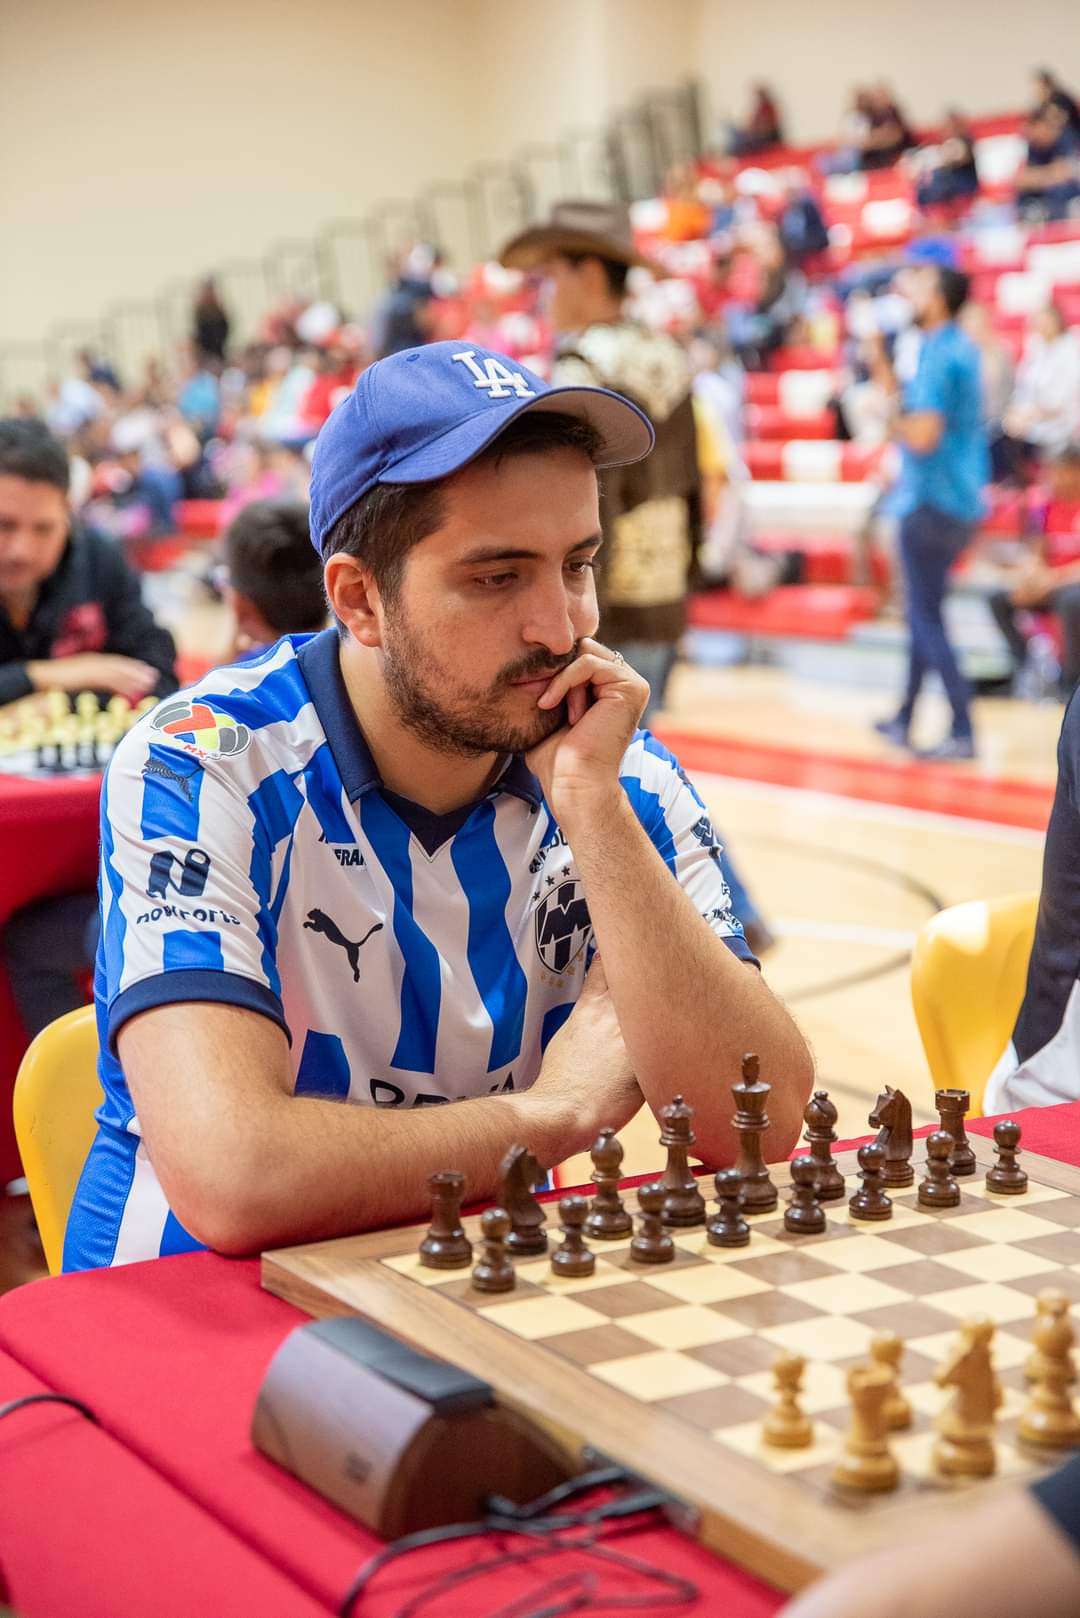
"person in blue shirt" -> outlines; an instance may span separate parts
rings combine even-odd
[[[909,291],[923,335],[916,372],[900,400],[892,434],[901,447],[903,465],[891,506],[899,519],[899,549],[905,589],[909,648],[907,687],[897,715],[876,725],[880,734],[899,745],[908,747],[915,708],[926,674],[939,674],[952,710],[951,734],[919,756],[936,759],[969,759],[975,755],[969,691],[944,625],[943,606],[949,570],[970,540],[984,509],[983,489],[989,478],[989,457],[983,418],[979,352],[955,321],[968,296],[968,277],[953,268],[927,263],[909,271]]]
[[[206,1246],[237,1254],[419,1218],[430,1206],[429,1175],[446,1167],[463,1171],[468,1198],[490,1196],[507,1147],[521,1142],[548,1168],[680,1091],[695,1108],[696,1152],[711,1164],[734,1159],[731,1086],[749,1049],[772,1084],[768,1156],[781,1160],[795,1145],[813,1073],[807,1044],[760,974],[732,908],[710,815],[675,758],[639,723],[649,688],[623,659],[597,640],[598,469],[643,459],[654,441],[647,416],[607,388],[550,385],[500,354],[448,341],[398,353],[372,365],[322,428],[313,456],[310,523],[336,628],[281,639],[257,660],[218,670],[146,715],[113,755],[102,792],[102,933],[95,980],[103,1102],[66,1231],[65,1268],[104,1266]]]

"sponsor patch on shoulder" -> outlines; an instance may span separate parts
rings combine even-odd
[[[152,727],[167,738],[173,744],[201,757],[230,757],[242,752],[250,745],[251,733],[248,727],[224,713],[215,711],[204,702],[180,699],[163,702],[153,715]]]

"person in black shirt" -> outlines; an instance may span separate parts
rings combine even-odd
[[[174,643],[142,603],[138,580],[111,542],[73,523],[68,501],[69,460],[61,443],[39,422],[0,418],[0,705],[54,689],[72,694],[87,689],[136,701],[152,693],[163,697],[177,689]],[[41,900],[11,916],[2,939],[2,953],[22,1020],[30,1036],[82,1001],[77,975],[90,964],[97,909],[96,893],[89,891]]]
[[[69,465],[64,447],[42,424],[18,418],[0,419],[0,706],[51,688],[73,693],[86,689],[122,695],[134,703],[151,693],[162,696],[176,690],[175,649],[171,635],[157,624],[142,602],[139,581],[113,543],[73,522],[68,500]]]
[[[975,194],[979,187],[973,141],[965,119],[957,110],[951,108],[946,114],[940,141],[934,149],[934,155],[925,168],[917,186],[917,200],[921,208],[950,203]]]
[[[1011,1490],[954,1518],[935,1536],[904,1543],[866,1559],[860,1559],[815,1585],[783,1609],[778,1618],[929,1618],[1024,1618],[1073,1618],[1080,1609],[1080,1456],[1076,1456],[1026,1491]]]
[[[1031,117],[1035,118],[1056,109],[1064,118],[1073,135],[1080,140],[1080,108],[1075,97],[1061,85],[1054,74],[1042,68],[1033,73],[1035,99]]]
[[[1030,119],[1025,130],[1027,146],[1026,158],[1015,178],[1017,212],[1021,218],[1061,219],[1066,216],[1070,203],[1080,195],[1080,140],[1071,128],[1065,112],[1057,104],[1049,104]]]
[[[213,278],[207,278],[201,285],[193,309],[192,341],[202,359],[225,360],[231,321],[222,303]]]

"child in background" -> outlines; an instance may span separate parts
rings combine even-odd
[[[307,504],[296,500],[268,499],[252,501],[235,516],[224,536],[225,577],[223,581],[225,597],[234,614],[236,630],[232,656],[237,662],[257,655],[284,635],[316,632],[326,626],[327,612],[322,565],[311,544]]]

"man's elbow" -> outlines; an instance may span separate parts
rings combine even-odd
[[[790,1156],[797,1147],[804,1120],[804,1115],[816,1075],[811,1051],[800,1036],[797,1044],[784,1063],[782,1072],[774,1082],[769,1105],[769,1114],[772,1125],[767,1143],[770,1160],[779,1161]]]

